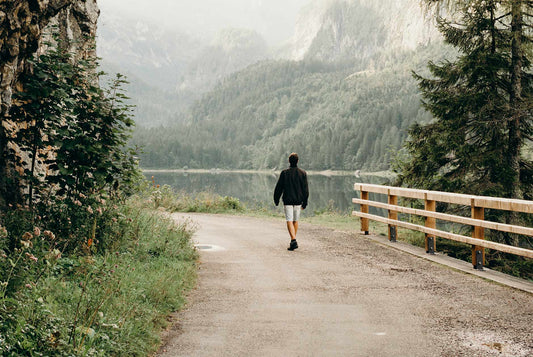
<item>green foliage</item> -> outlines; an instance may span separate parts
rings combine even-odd
[[[185,292],[194,285],[197,254],[190,241],[192,231],[188,223],[177,224],[140,205],[137,197],[116,210],[112,230],[113,243],[105,252],[94,254],[99,243],[85,247],[85,254],[65,255],[58,250],[60,239],[49,231],[28,233],[24,238],[27,243],[22,248],[11,253],[0,249],[0,321],[0,356],[144,356],[154,351],[159,341],[158,331],[165,322],[165,317],[183,305]],[[0,242],[17,227],[0,227]],[[19,282],[16,289],[12,283],[16,278]]]
[[[532,131],[531,110],[531,100],[533,92],[533,80],[530,64],[532,39],[528,33],[524,33],[521,51],[523,59],[518,66],[521,79],[520,103],[513,99],[517,94],[512,91],[516,65],[511,45],[513,36],[510,16],[504,10],[505,2],[494,0],[467,2],[458,5],[462,15],[460,25],[440,18],[440,29],[449,43],[460,50],[461,54],[454,62],[447,61],[437,64],[430,62],[429,66],[432,76],[428,78],[415,74],[424,98],[424,107],[437,119],[429,124],[414,124],[409,131],[409,138],[405,145],[408,155],[398,158],[395,168],[399,175],[399,183],[414,187],[495,196],[531,199],[533,161],[521,153],[521,149],[531,138]],[[519,163],[517,167],[512,164],[516,159]],[[524,11],[531,5],[524,5]],[[519,119],[518,127],[514,119]]]
[[[95,240],[104,238],[95,236],[93,226],[98,225],[104,227],[111,217],[106,216],[106,202],[115,201],[132,193],[140,176],[135,156],[135,151],[127,147],[133,124],[130,107],[125,103],[127,99],[121,88],[126,82],[120,74],[113,79],[105,91],[98,86],[101,73],[97,72],[97,64],[94,59],[74,59],[59,41],[44,54],[30,61],[32,71],[22,77],[22,89],[15,94],[11,116],[16,119],[19,129],[12,141],[30,158],[23,160],[20,154],[12,153],[11,159],[17,161],[17,166],[25,168],[23,174],[18,178],[20,189],[28,192],[26,200],[31,218],[36,225],[39,221],[46,222],[47,227],[63,238],[69,237],[62,250],[75,251],[90,239]],[[14,249],[17,245],[11,242],[10,249]]]
[[[229,77],[193,107],[188,121],[170,127],[152,128],[137,128],[132,142],[144,148],[140,158],[141,166],[148,168],[231,168],[260,169],[286,166],[286,157],[291,151],[301,152],[307,169],[353,169],[380,170],[389,168],[390,153],[396,151],[407,136],[407,128],[416,121],[429,121],[428,113],[420,108],[420,97],[410,71],[413,67],[418,68],[431,56],[450,55],[440,46],[429,46],[413,52],[380,54],[368,60],[346,63],[327,64],[316,61],[272,61],[259,63]]]
[[[14,202],[0,212],[0,348],[1,356],[72,356],[145,355],[154,349],[158,338],[156,333],[164,317],[183,303],[183,293],[194,280],[196,253],[190,243],[191,228],[164,219],[133,203],[124,206],[125,199],[139,188],[140,174],[133,151],[127,147],[133,123],[121,86],[126,83],[120,74],[103,90],[98,86],[100,74],[94,59],[74,59],[59,42],[46,53],[30,61],[31,71],[23,76],[20,91],[14,95],[14,103],[11,114],[19,129],[11,135],[13,149],[8,157],[15,166],[24,169],[16,179],[20,190],[26,193],[23,201]]]
[[[153,186],[146,189],[143,194],[146,201],[154,205],[154,208],[162,207],[172,212],[191,212],[214,213],[232,213],[243,212],[245,208],[238,198],[223,196],[208,191],[204,192],[200,192],[194,195],[188,193],[183,191],[176,192],[168,185],[159,186],[154,184]]]
[[[105,189],[110,194],[119,187],[127,189],[138,175],[133,151],[126,148],[133,124],[130,107],[123,102],[127,99],[120,87],[127,82],[118,74],[105,92],[98,86],[100,73],[97,72],[97,64],[94,59],[76,59],[59,44],[37,58],[29,61],[32,71],[22,76],[22,90],[14,94],[14,104],[10,115],[17,120],[19,129],[12,141],[29,155],[30,163],[13,154],[12,160],[18,159],[18,165],[25,168],[24,173],[20,179],[20,186],[26,186],[29,193],[27,199],[30,208],[45,195],[77,200],[81,196],[101,195]]]

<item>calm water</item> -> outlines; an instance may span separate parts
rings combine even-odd
[[[231,196],[237,198],[249,207],[265,207],[275,209],[273,201],[273,193],[279,174],[257,173],[224,173],[159,172],[145,172],[145,176],[149,178],[153,175],[157,184],[170,186],[177,190],[183,190],[192,194],[204,191],[210,191],[223,196]],[[369,176],[355,177],[354,175],[328,176],[317,174],[309,174],[308,179],[310,195],[308,209],[305,210],[306,216],[327,207],[331,207],[343,213],[351,212],[354,206],[351,202],[352,197],[357,197],[353,188],[353,183],[360,182],[379,184],[388,184],[387,178],[375,176]]]

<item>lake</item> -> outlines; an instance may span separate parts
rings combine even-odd
[[[156,184],[172,186],[176,190],[182,190],[192,194],[204,191],[214,192],[222,196],[231,196],[237,198],[247,206],[253,208],[268,208],[274,210],[273,193],[280,172],[246,172],[214,171],[178,171],[174,172],[164,171],[144,171],[145,176],[150,180],[153,175]],[[308,179],[310,195],[308,208],[304,212],[306,216],[329,207],[342,213],[350,213],[354,206],[350,200],[357,195],[352,187],[354,183],[359,182],[377,184],[388,184],[390,179],[383,176],[373,175],[365,175],[357,176],[353,173],[338,174],[308,173]]]

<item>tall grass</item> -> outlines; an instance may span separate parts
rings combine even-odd
[[[90,251],[84,255],[68,256],[46,261],[50,264],[38,278],[31,276],[25,288],[10,297],[0,298],[0,315],[2,322],[0,329],[0,356],[144,356],[156,350],[159,342],[159,333],[169,313],[183,307],[186,292],[195,284],[197,253],[191,243],[192,227],[186,223],[178,224],[149,208],[142,206],[142,200],[135,198],[119,209],[121,217],[115,223],[111,248],[100,254]]]
[[[214,213],[237,213],[245,211],[245,207],[237,198],[226,196],[222,196],[210,191],[206,191],[193,194],[183,191],[176,191],[168,185],[158,186],[153,180],[153,186],[149,189],[144,191],[144,199],[153,204],[155,208],[163,207],[171,212],[191,212]]]

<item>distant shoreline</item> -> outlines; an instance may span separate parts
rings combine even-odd
[[[280,170],[251,170],[237,169],[233,170],[223,169],[141,169],[143,173],[180,173],[203,174],[279,174]],[[315,170],[305,170],[310,175],[333,176],[354,176],[352,177],[365,176],[394,177],[394,173],[390,171],[367,172],[356,170],[351,171],[335,170],[323,170],[319,171]]]

